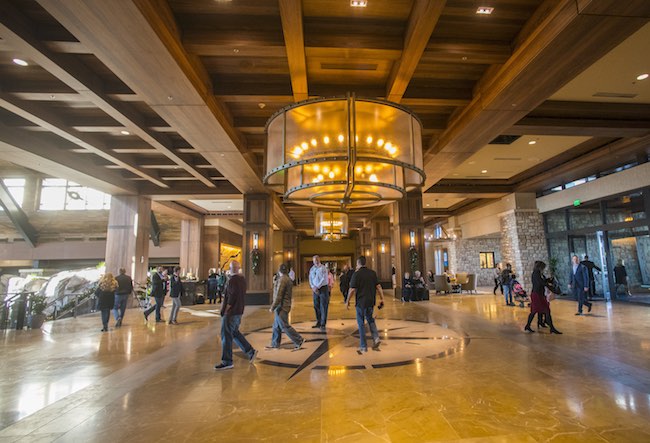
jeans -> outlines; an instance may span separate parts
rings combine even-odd
[[[588,296],[588,291],[584,291],[584,287],[578,287],[575,285],[573,285],[573,292],[578,302],[578,313],[582,313],[583,309],[583,305],[585,305],[590,308],[593,304],[586,300]]]
[[[110,312],[111,312],[110,308],[102,308],[101,311],[101,316],[103,327],[104,329],[108,329],[108,324],[110,317]]]
[[[511,290],[511,286],[508,284],[503,284],[502,287],[503,287],[503,291],[506,304],[513,304],[513,300]]]
[[[379,340],[379,335],[373,314],[374,307],[364,308],[357,306],[356,309],[356,315],[358,326],[360,338],[360,348],[367,351],[367,345],[366,341],[365,332],[364,320],[367,321],[371,334],[373,341],[373,343],[377,343]]]
[[[128,298],[130,294],[115,294],[115,299],[113,311],[114,317],[116,321],[122,317],[123,320],[126,309]]]
[[[253,356],[255,351],[251,345],[239,330],[239,326],[241,321],[241,315],[229,315],[225,314],[222,318],[221,334],[222,348],[222,363],[228,365],[233,364],[232,349],[232,345],[233,341],[237,344],[242,351],[250,358]]]
[[[275,311],[275,316],[272,335],[271,345],[274,347],[279,347],[281,343],[282,332],[284,332],[295,345],[299,345],[303,340],[302,336],[289,324],[288,315],[286,311],[280,309]]]
[[[164,296],[162,297],[155,297],[155,305],[148,308],[144,313],[146,316],[150,315],[155,309],[156,317],[156,321],[161,321],[161,309],[163,305],[164,301]]]
[[[329,286],[324,286],[320,288],[319,287],[318,291],[313,293],[313,302],[316,318],[316,322],[319,326],[324,327],[326,326],[328,313],[329,299]]]
[[[175,322],[179,311],[181,306],[181,301],[180,296],[178,297],[172,297],[172,307],[171,312],[169,318],[169,323]]]

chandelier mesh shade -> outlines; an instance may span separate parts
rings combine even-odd
[[[381,100],[363,99],[348,96],[334,98],[310,100],[287,107],[274,114],[267,123],[267,157],[265,183],[283,194],[285,200],[309,206],[339,208],[347,208],[377,206],[403,198],[408,191],[422,186],[425,176],[422,163],[422,129],[420,121],[412,112],[398,105]]]
[[[338,211],[318,211],[315,216],[314,237],[323,237],[323,240],[340,240],[343,236],[347,236],[349,232],[349,219],[347,213]]]

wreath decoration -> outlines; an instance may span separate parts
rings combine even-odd
[[[409,262],[411,271],[411,275],[413,275],[418,268],[418,253],[415,247],[411,246],[408,252],[409,258]]]
[[[260,269],[261,262],[262,256],[260,251],[258,248],[254,248],[251,252],[251,260],[252,270],[255,275],[257,275]]]

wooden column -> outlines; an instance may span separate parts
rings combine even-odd
[[[207,277],[211,268],[219,269],[222,264],[220,261],[220,232],[218,226],[205,226],[204,223],[201,248],[202,248],[202,254],[200,270],[200,278],[202,279]]]
[[[244,215],[243,258],[244,263],[242,269],[247,281],[247,295],[246,304],[261,305],[270,304],[272,295],[272,277],[273,273],[272,266],[273,253],[272,244],[272,210],[273,202],[270,196],[266,194],[244,194]],[[258,272],[253,272],[251,255],[254,245],[255,237],[257,237],[258,249],[261,257]]]
[[[118,275],[119,268],[124,267],[135,283],[146,284],[149,255],[151,199],[139,196],[118,196],[111,197],[111,206],[109,214],[105,259],[106,265],[106,271]]]
[[[351,264],[353,268],[356,266],[356,259],[362,255],[366,256],[368,264],[372,265],[371,260],[371,250],[372,246],[371,235],[371,228],[362,228],[359,232],[359,247],[357,253],[357,257],[354,258]]]
[[[383,288],[388,289],[392,288],[391,271],[392,271],[391,252],[391,238],[390,221],[389,217],[377,217],[371,220],[371,255],[372,259],[369,265],[376,273]]]
[[[299,233],[296,231],[285,231],[282,233],[283,237],[283,260],[290,268],[293,267],[297,280],[300,280],[301,275],[300,266],[301,262],[300,258],[299,241]]]
[[[180,262],[181,272],[185,274],[191,274],[200,279],[207,277],[202,267],[203,249],[203,233],[204,229],[203,222],[203,217],[191,219],[181,219],[181,226],[180,255]]]
[[[420,271],[424,277],[426,274],[424,256],[424,228],[422,194],[420,191],[409,192],[405,198],[395,203],[394,212],[394,229],[396,280],[395,298],[401,298],[401,287],[403,275],[407,271],[413,275],[413,270],[411,264],[411,233],[413,233],[413,247],[418,257],[415,269]]]

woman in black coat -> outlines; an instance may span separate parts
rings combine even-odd
[[[104,332],[108,331],[108,324],[110,317],[110,311],[113,309],[115,301],[115,291],[118,285],[116,280],[111,273],[105,273],[100,279],[95,294],[97,297],[97,309],[101,311],[101,316],[103,327],[100,331]]]

